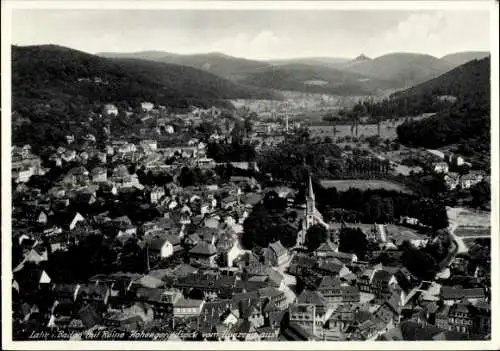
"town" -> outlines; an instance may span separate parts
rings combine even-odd
[[[287,341],[442,340],[486,340],[491,337],[489,174],[486,168],[454,150],[445,151],[400,145],[390,120],[378,124],[368,121],[356,125],[310,125],[296,118],[286,103],[270,114],[241,99],[236,109],[191,106],[184,111],[176,111],[146,100],[131,108],[106,103],[88,115],[87,125],[95,126],[96,133],[66,134],[64,143],[44,149],[27,143],[12,146],[12,283],[14,340],[52,340]]]

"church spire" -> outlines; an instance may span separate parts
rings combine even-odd
[[[313,189],[312,182],[310,174],[309,173],[308,184],[308,194],[307,194],[310,199],[315,200],[315,197]]]

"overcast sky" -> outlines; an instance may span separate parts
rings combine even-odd
[[[274,11],[250,10],[244,11],[168,10],[13,10],[12,21],[12,41],[13,45],[56,44],[70,47],[91,53],[106,51],[126,52],[148,50],[159,50],[178,53],[222,52],[234,56],[259,59],[321,56],[344,57],[354,57],[362,53],[372,57],[392,52],[416,52],[430,54],[439,57],[452,52],[472,50],[489,50],[489,13],[485,11],[430,11],[372,10],[368,11],[312,10],[302,11],[284,10]]]

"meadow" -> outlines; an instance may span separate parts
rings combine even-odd
[[[335,187],[339,191],[346,191],[350,188],[355,188],[361,190],[369,190],[382,189],[390,191],[395,191],[407,193],[411,193],[411,191],[405,186],[401,184],[389,181],[383,180],[352,179],[348,179],[346,180],[322,180],[321,185],[326,188],[330,188]]]

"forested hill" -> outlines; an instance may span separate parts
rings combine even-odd
[[[411,101],[415,103],[415,108],[421,112],[439,112],[436,116],[417,122],[407,122],[398,127],[397,131],[399,140],[406,144],[435,148],[451,144],[459,144],[462,150],[469,150],[469,156],[480,154],[489,156],[490,132],[490,58],[471,61],[437,78],[395,95],[391,100],[400,101]],[[442,101],[437,103],[435,98],[453,96],[455,100]]]
[[[14,104],[24,98],[78,98],[84,101],[121,102],[133,103],[146,100],[174,107],[181,107],[189,103],[201,105],[210,105],[222,99],[247,98],[261,98],[280,97],[268,91],[240,85],[204,71],[189,67],[142,60],[126,59],[107,59],[71,49],[52,45],[12,47],[12,59]],[[94,78],[100,78],[100,83],[95,83]],[[91,78],[91,82],[84,81]]]
[[[463,100],[470,97],[474,99],[489,98],[490,92],[490,58],[488,57],[483,59],[470,61],[438,77],[425,82],[403,91],[395,93],[391,97],[396,99],[398,98],[432,96],[436,97],[443,96],[453,96],[459,100]]]
[[[452,70],[438,77],[417,85],[409,89],[392,94],[390,97],[377,102],[364,101],[357,104],[354,111],[360,111],[361,114],[367,114],[375,118],[383,118],[405,117],[410,115],[414,116],[424,113],[438,112],[450,109],[456,107],[465,102],[476,105],[489,108],[490,90],[490,58],[471,61]]]

